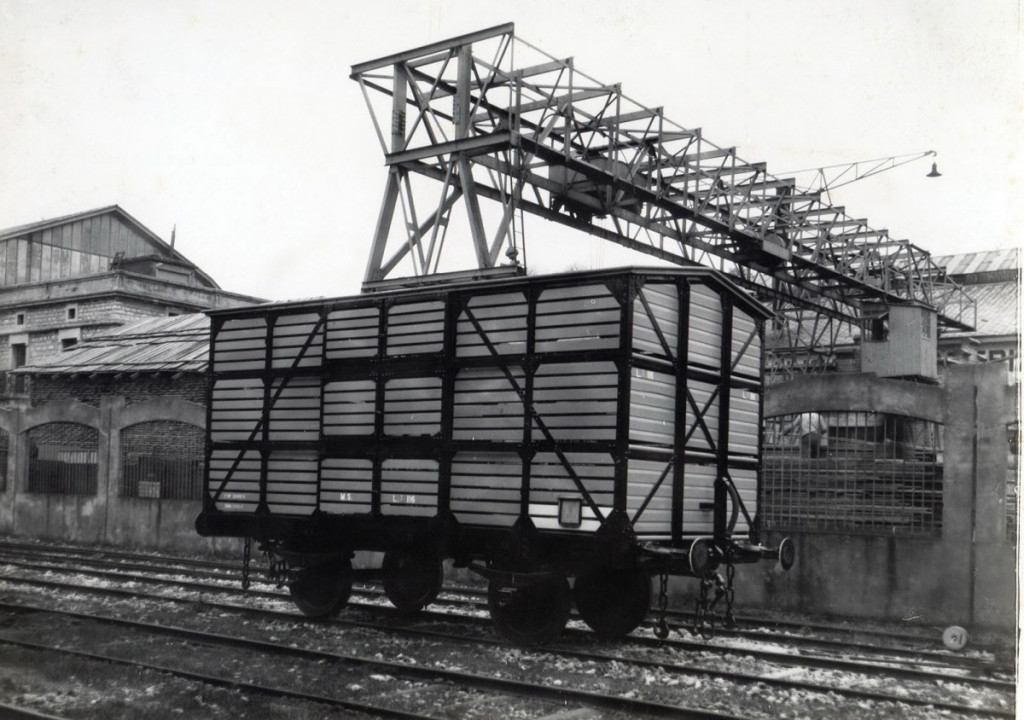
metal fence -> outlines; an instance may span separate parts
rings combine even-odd
[[[120,496],[159,499],[194,500],[201,499],[204,456],[203,450],[204,436],[203,429],[180,422],[162,421],[145,423],[126,429],[122,437],[122,473],[120,489]]]
[[[871,534],[931,536],[941,533],[943,512],[942,425],[928,421],[873,412],[827,412],[777,416],[765,421],[762,515],[766,529]]]
[[[29,436],[28,492],[35,493],[83,495],[96,495],[98,486],[97,465],[97,446],[98,432],[93,428],[70,423],[52,423],[37,434],[34,429]]]

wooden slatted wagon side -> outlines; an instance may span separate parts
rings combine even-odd
[[[651,601],[650,579],[655,573],[705,577],[721,565],[779,557],[791,563],[790,547],[762,547],[756,514],[760,473],[763,322],[767,312],[714,270],[687,268],[614,270],[431,285],[321,301],[274,304],[211,312],[208,459],[203,510],[196,524],[201,535],[251,538],[291,566],[290,589],[298,607],[312,616],[335,613],[349,598],[354,551],[383,551],[383,587],[394,605],[409,612],[431,603],[440,588],[443,559],[487,577],[492,618],[504,635],[527,642],[549,639],[564,627],[572,599],[587,622],[602,636],[624,635],[642,623]]]

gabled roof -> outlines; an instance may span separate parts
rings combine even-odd
[[[945,332],[946,337],[970,337],[979,338],[1017,335],[1020,331],[1019,305],[1020,301],[1020,252],[1018,247],[1004,249],[935,257],[933,262],[942,267],[962,285],[966,294],[976,303],[977,313],[976,330],[971,332]]]
[[[209,337],[209,320],[206,315],[199,313],[168,318],[164,317],[148,319],[119,327],[101,336],[86,340],[71,348],[46,357],[30,365],[20,368],[15,372],[33,374],[70,374],[183,372],[200,373],[205,371],[208,361]]]
[[[977,338],[999,336],[1012,336],[1020,333],[1019,305],[1020,301],[1020,285],[1015,282],[1002,282],[998,283],[973,284],[964,286],[965,293],[976,303],[977,311],[976,330],[969,332],[948,332],[943,335],[947,337],[973,337]]]
[[[120,220],[131,227],[153,245],[158,255],[184,264],[190,268],[213,288],[219,289],[219,285],[197,266],[186,258],[179,252],[119,206],[115,204],[110,206],[45,220],[0,230],[0,241],[17,238],[63,225],[108,214],[116,215]]]
[[[1019,247],[1005,249],[932,257],[935,264],[945,269],[948,275],[960,276],[1020,269]]]

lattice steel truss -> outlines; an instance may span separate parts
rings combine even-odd
[[[506,24],[353,66],[351,77],[360,84],[387,160],[388,178],[365,277],[368,285],[395,276],[426,275],[453,268],[441,262],[454,208],[463,206],[478,270],[522,260],[522,212],[528,212],[678,265],[703,264],[727,273],[773,308],[778,318],[770,345],[798,359],[798,368],[827,367],[824,359],[878,308],[913,300],[937,310],[940,327],[966,329],[974,325],[974,303],[920,248],[824,202],[821,192],[800,191],[794,179],[769,175],[765,163],[746,163],[734,150],[710,143],[699,129],[685,128],[667,119],[660,108],[645,107],[624,96],[618,84],[603,84],[577,70],[572,58],[555,59],[514,35],[514,24]]]

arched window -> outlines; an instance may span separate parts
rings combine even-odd
[[[943,511],[942,425],[934,422],[878,412],[807,412],[766,418],[764,439],[762,520],[766,529],[794,531],[852,532],[864,534],[932,535],[941,532]]]
[[[29,449],[28,492],[55,494],[95,495],[97,491],[97,461],[98,431],[94,428],[77,423],[57,422],[38,426],[28,431]]]
[[[152,421],[134,425],[122,430],[122,473],[119,496],[161,499],[194,500],[201,499],[204,452],[204,433],[202,428],[176,421]]]

